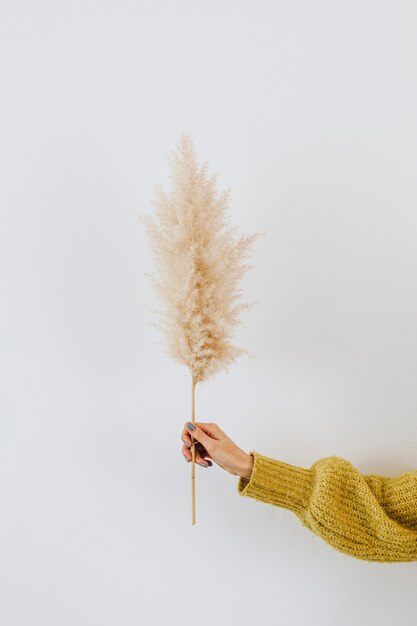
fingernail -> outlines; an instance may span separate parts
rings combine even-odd
[[[188,457],[184,454],[183,455],[184,457],[187,462],[189,462],[189,461]]]
[[[199,464],[204,467],[207,468],[208,466],[208,464],[204,462],[200,462]]]
[[[187,428],[192,431],[194,431],[196,429],[195,425],[190,422],[187,423]]]
[[[189,448],[191,448],[191,444],[187,443],[189,442],[184,441],[184,444]]]

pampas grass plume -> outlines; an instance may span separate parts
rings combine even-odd
[[[167,157],[171,167],[170,177],[173,188],[167,193],[157,184],[155,188],[155,216],[147,215],[139,216],[146,227],[156,267],[156,274],[148,274],[164,307],[156,310],[160,322],[155,324],[164,335],[169,356],[189,369],[194,384],[207,380],[244,354],[251,356],[247,350],[234,345],[232,338],[234,326],[241,322],[239,318],[241,312],[256,303],[238,303],[242,291],[238,287],[239,281],[252,266],[244,262],[255,240],[261,233],[234,237],[236,229],[229,226],[227,212],[229,204],[230,189],[219,193],[216,188],[218,174],[207,176],[208,162],[199,165],[190,135],[183,132],[174,151]]]

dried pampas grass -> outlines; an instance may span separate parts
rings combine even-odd
[[[246,349],[233,345],[232,335],[235,325],[240,323],[239,314],[256,303],[238,303],[242,289],[238,288],[239,281],[251,266],[244,262],[256,238],[263,233],[234,237],[236,229],[229,227],[227,219],[230,191],[218,192],[216,188],[217,173],[208,177],[208,161],[199,166],[191,138],[188,133],[183,133],[174,151],[167,157],[171,167],[170,177],[173,188],[167,193],[157,184],[155,190],[155,217],[148,215],[140,215],[147,229],[157,271],[155,275],[149,274],[163,305],[163,309],[156,309],[160,321],[155,326],[160,329],[165,337],[168,355],[188,368],[191,374],[192,390],[192,422],[195,423],[195,409],[194,392],[196,384],[207,380],[244,354],[250,356]],[[195,451],[193,442],[192,453],[193,523],[195,523],[194,470]]]

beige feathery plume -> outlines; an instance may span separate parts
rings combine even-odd
[[[219,193],[216,188],[217,174],[207,177],[208,162],[198,165],[194,146],[188,133],[183,133],[175,150],[167,158],[171,167],[172,188],[169,193],[164,192],[158,184],[155,188],[155,217],[141,214],[140,219],[145,223],[149,237],[157,271],[156,275],[149,274],[163,305],[163,310],[157,310],[160,323],[155,325],[161,330],[165,338],[169,356],[190,369],[192,386],[191,421],[195,424],[195,385],[208,379],[244,354],[250,356],[248,351],[231,343],[234,325],[240,323],[239,314],[256,303],[238,303],[241,291],[238,287],[239,280],[251,266],[243,262],[260,233],[234,238],[235,228],[230,228],[227,219],[230,190]],[[192,523],[195,524],[195,446],[192,438]]]

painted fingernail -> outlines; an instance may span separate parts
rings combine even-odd
[[[183,440],[183,443],[189,448],[191,448],[191,446],[188,442]]]
[[[187,423],[187,428],[192,431],[194,431],[196,429],[195,425],[190,422]]]
[[[204,462],[200,462],[199,464],[204,467],[207,468],[208,466],[208,464]]]
[[[184,457],[187,462],[189,462],[189,461],[188,457],[184,454],[183,455]]]

